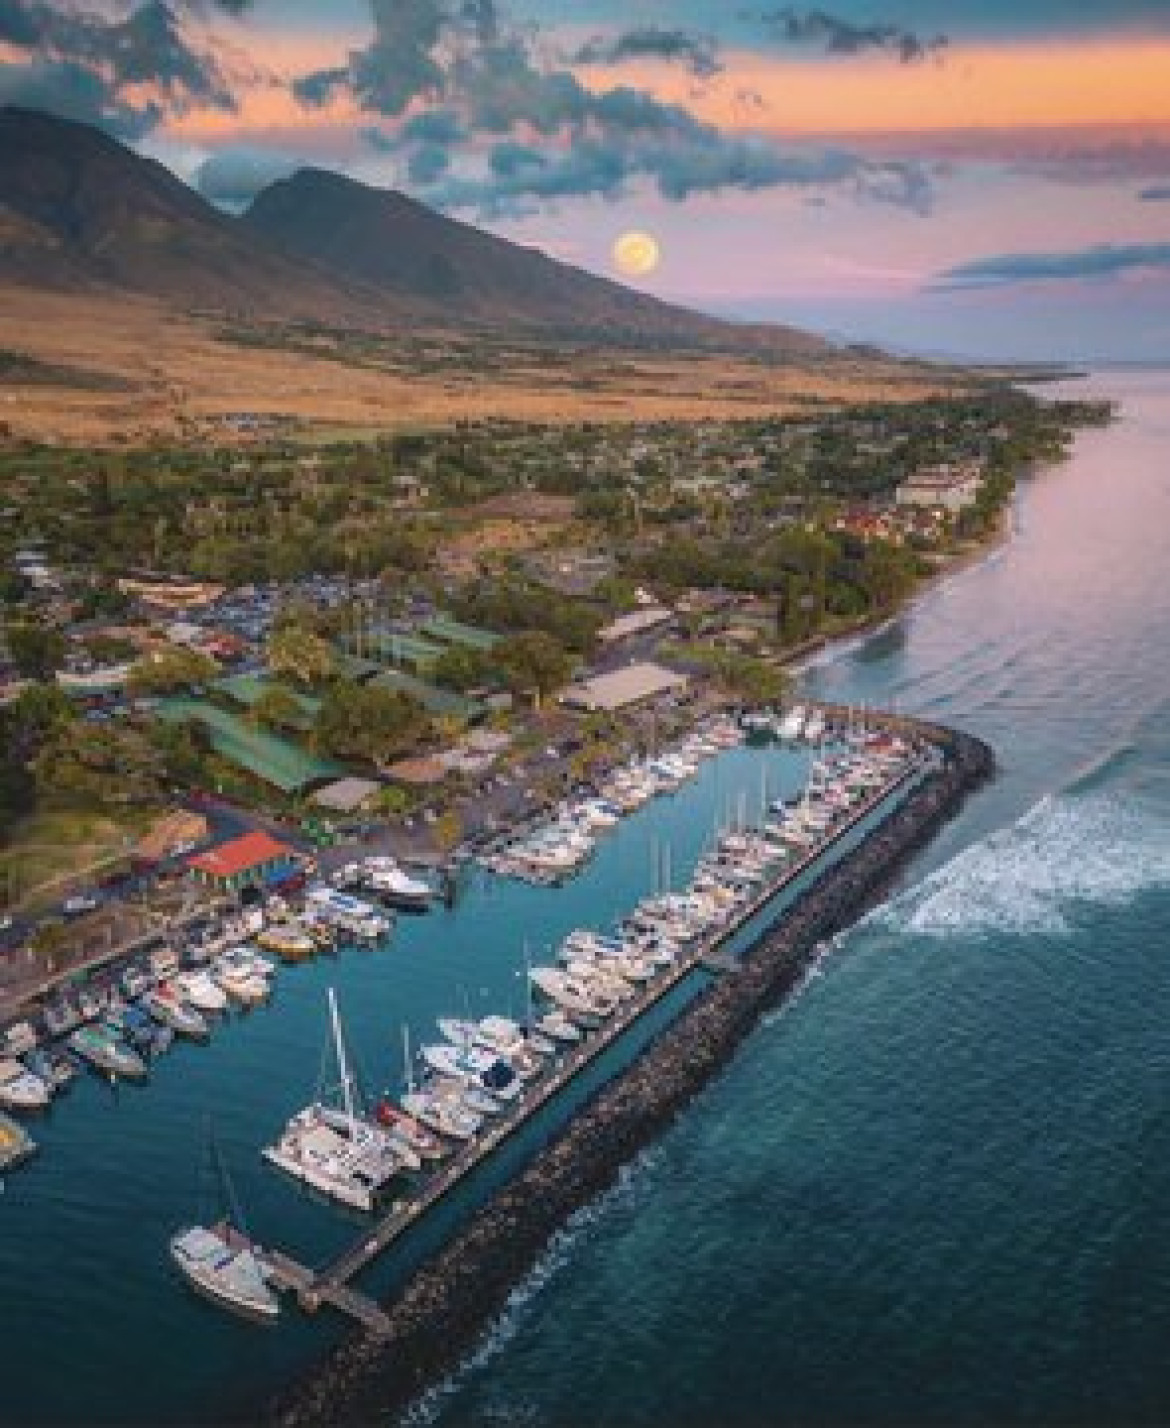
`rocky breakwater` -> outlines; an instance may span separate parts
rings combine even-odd
[[[551,1143],[427,1263],[420,1268],[389,1307],[386,1333],[347,1341],[272,1408],[271,1421],[287,1425],[355,1424],[389,1420],[464,1357],[567,1218],[610,1186],[623,1166],[658,1136],[728,1060],[762,1015],[794,990],[822,943],[847,928],[883,895],[908,862],[958,810],[966,796],[994,773],[994,757],[987,745],[961,731],[899,719],[899,729],[936,745],[942,759],[864,841],[823,872],[744,955],[740,966],[714,980],[670,1027],[661,1033],[626,1072],[600,1090]]]

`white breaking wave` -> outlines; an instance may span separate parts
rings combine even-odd
[[[1014,824],[970,847],[876,913],[872,924],[933,936],[1039,932],[1057,935],[1069,931],[1069,915],[1077,905],[1118,906],[1145,890],[1170,885],[1170,826],[1144,806],[1113,794],[1084,798],[1061,796],[1045,799]]]

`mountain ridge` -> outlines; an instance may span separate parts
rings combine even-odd
[[[217,308],[271,321],[305,320],[379,330],[413,327],[504,332],[678,350],[693,349],[794,358],[830,357],[834,349],[821,338],[786,326],[735,323],[676,306],[440,213],[396,190],[371,187],[335,171],[307,167],[261,191],[243,216],[223,214],[156,160],[141,156],[96,128],[35,110],[0,105],[0,281],[24,287],[123,291],[154,297],[180,309]]]

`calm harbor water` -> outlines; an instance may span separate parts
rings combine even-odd
[[[655,801],[608,835],[582,877],[560,889],[534,889],[470,871],[454,908],[401,919],[388,944],[281,970],[272,1005],[222,1023],[209,1046],[180,1045],[156,1064],[148,1086],[112,1089],[85,1074],[49,1115],[30,1126],[42,1152],[26,1167],[8,1177],[0,1201],[0,1423],[142,1423],[251,1421],[260,1406],[316,1359],[344,1328],[330,1313],[308,1320],[291,1303],[275,1330],[242,1324],[189,1294],[170,1270],[166,1244],[175,1227],[218,1209],[206,1201],[206,1116],[210,1116],[255,1237],[312,1264],[324,1261],[360,1235],[364,1219],[316,1199],[260,1161],[260,1149],[312,1095],[326,1054],[325,988],[335,986],[357,1069],[368,1093],[400,1088],[403,1077],[401,1027],[409,1024],[414,1047],[437,1038],[436,1016],[524,1012],[524,942],[537,962],[575,926],[605,927],[632,907],[669,868],[675,885],[689,873],[718,823],[757,815],[764,799],[800,787],[808,765],[807,752],[744,748],[723,755],[676,795]],[[360,1283],[370,1292],[385,1292],[547,1134],[577,1102],[700,985],[701,975],[672,993],[633,1039],[619,1046],[432,1214]]]
[[[1022,490],[1014,541],[930,595],[894,625],[807,672],[814,693],[900,706],[964,724],[996,744],[1003,773],[919,863],[900,894],[832,948],[799,998],[763,1025],[734,1064],[620,1184],[567,1228],[474,1357],[415,1414],[442,1424],[1167,1421],[1170,1412],[1170,671],[1170,469],[1170,374],[1095,378],[1093,388],[1123,398],[1123,420],[1080,438],[1075,458]],[[284,972],[274,1005],[165,1060],[149,1088],[114,1095],[87,1079],[36,1132],[44,1151],[0,1198],[0,1420],[179,1422],[243,1416],[330,1341],[331,1323],[290,1314],[275,1333],[241,1327],[182,1292],[164,1263],[167,1234],[195,1206],[200,1117],[210,1109],[258,1235],[312,1259],[339,1247],[356,1227],[261,1166],[257,1149],[312,1089],[324,1036],[323,988],[336,985],[361,1067],[374,1087],[396,1078],[398,1025],[409,1019],[417,1039],[440,1011],[520,1005],[522,939],[538,949],[579,922],[604,923],[648,887],[654,848],[669,839],[676,873],[685,874],[721,811],[759,799],[762,766],[773,789],[800,779],[798,756],[743,750],[709,766],[696,784],[623,825],[580,881],[554,892],[477,881],[454,911],[403,923],[390,946]],[[416,1243],[365,1284],[383,1288],[405,1269]]]
[[[807,673],[816,694],[897,705],[966,725],[996,744],[1003,773],[919,864],[902,892],[834,947],[800,997],[760,1029],[738,1060],[649,1155],[560,1241],[474,1359],[421,1410],[442,1424],[1170,1422],[1170,582],[1170,374],[1102,375],[1091,386],[1125,402],[1121,423],[1081,436],[1072,462],[1040,475],[1020,493],[1015,540],[935,592],[895,624]]]

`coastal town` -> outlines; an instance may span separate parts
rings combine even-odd
[[[0,713],[5,733],[0,777],[0,1006],[9,1018],[81,967],[137,946],[178,909],[192,917],[208,894],[239,891],[200,881],[198,860],[243,837],[265,833],[296,859],[381,853],[445,876],[453,862],[591,791],[624,759],[649,756],[711,709],[778,702],[790,661],[829,638],[888,617],[923,581],[996,533],[1017,474],[1060,453],[1074,425],[1106,415],[1087,404],[1048,404],[1002,388],[987,395],[808,420],[557,431],[487,424],[308,452],[251,437],[204,459],[191,453],[0,450],[6,517],[0,572]]]
[[[249,430],[212,460],[147,451],[92,454],[17,447],[0,454],[10,507],[3,558],[4,644],[0,971],[0,1174],[39,1159],[36,1121],[84,1075],[112,1087],[140,1085],[272,1003],[283,972],[410,942],[407,923],[450,915],[506,886],[560,892],[613,862],[615,830],[644,823],[652,805],[684,799],[649,845],[649,880],[635,897],[613,885],[613,917],[575,926],[536,948],[505,920],[493,934],[520,941],[491,972],[496,1001],[444,1015],[448,971],[401,1026],[401,1068],[380,1097],[365,1092],[332,976],[325,989],[323,1081],[255,1153],[286,1180],[375,1223],[329,1262],[251,1238],[214,1140],[208,1146],[227,1212],[174,1228],[171,1267],[205,1300],[254,1320],[275,1321],[288,1297],[386,1338],[396,1320],[357,1280],[429,1216],[618,1051],[645,1045],[662,1004],[700,1014],[720,980],[773,953],[775,931],[814,895],[823,897],[903,819],[913,842],[925,825],[909,809],[942,810],[987,773],[989,755],[955,735],[869,710],[801,703],[790,667],[830,639],[888,620],[923,583],[986,548],[1000,533],[1017,477],[1061,454],[1076,425],[1108,418],[1102,407],[1038,401],[998,388],[973,398],[793,422],[556,431],[470,427],[306,453]],[[693,783],[708,811],[683,813]]]

